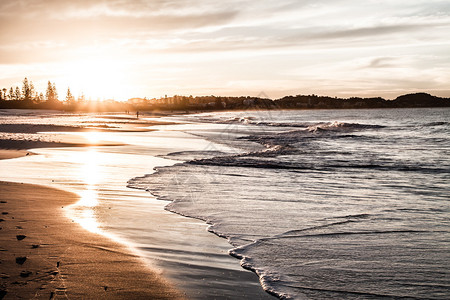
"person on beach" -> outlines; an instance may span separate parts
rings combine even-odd
[[[139,111],[137,111],[136,114],[137,118],[139,118]]]

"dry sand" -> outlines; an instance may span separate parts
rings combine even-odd
[[[78,199],[75,194],[41,186],[15,183],[0,182],[0,283],[0,299],[60,299],[64,298],[105,299],[182,299],[181,293],[172,288],[169,283],[146,267],[139,258],[123,246],[102,236],[88,232],[65,217],[62,207],[75,203]]]

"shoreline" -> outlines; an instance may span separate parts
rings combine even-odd
[[[116,299],[132,297],[158,299],[183,299],[182,295],[157,273],[148,268],[137,255],[131,253],[124,246],[101,235],[89,232],[64,216],[63,207],[78,202],[78,196],[71,193],[43,186],[0,181],[1,190],[0,199],[0,206],[2,213],[0,225],[2,234],[0,238],[1,244],[0,254],[2,271],[1,276],[0,295],[4,295],[6,300],[18,297],[31,298],[36,297],[79,297]]]
[[[187,217],[165,210],[166,201],[153,199],[147,191],[125,188],[130,191],[128,201],[134,202],[132,197],[145,197],[148,204],[141,214],[135,215],[139,220],[151,219],[156,220],[153,226],[159,230],[151,230],[146,235],[148,245],[155,248],[150,249],[141,244],[140,246],[132,239],[130,244],[128,238],[119,236],[115,232],[115,228],[109,227],[97,233],[93,233],[79,222],[73,214],[73,206],[79,203],[79,195],[61,186],[50,184],[40,181],[34,182],[24,178],[24,182],[30,182],[30,186],[42,187],[68,194],[75,199],[70,203],[56,207],[61,217],[71,226],[75,226],[82,235],[91,235],[101,240],[111,241],[124,251],[144,269],[151,273],[156,272],[159,279],[164,282],[168,281],[173,288],[177,290],[176,296],[162,297],[162,299],[180,299],[180,292],[184,298],[201,299],[221,298],[226,299],[246,298],[251,299],[273,299],[273,296],[263,290],[256,274],[241,267],[238,260],[227,253],[231,246],[226,239],[217,236],[206,230],[207,224],[203,221]],[[190,248],[186,244],[188,237],[196,239],[191,242],[197,250]],[[24,187],[29,184],[21,184],[19,180],[11,177],[12,183]],[[27,189],[31,195],[42,194],[37,190]],[[130,270],[126,264],[120,271],[129,274]],[[134,293],[130,292],[127,298],[135,298]],[[36,149],[36,157],[44,156]],[[0,205],[0,211],[10,211],[5,209]],[[2,241],[0,245],[0,250],[6,243]],[[152,296],[141,298],[158,299]],[[0,251],[0,261],[4,260]],[[101,298],[100,293],[93,298]],[[81,293],[75,297],[86,296]],[[86,282],[89,285],[96,280]],[[108,294],[108,299],[115,299]],[[0,189],[3,194],[3,188],[0,184]],[[0,227],[6,223],[0,222]],[[0,286],[4,286],[2,280]],[[233,286],[237,287],[229,289]]]
[[[128,250],[139,262],[142,267],[157,272],[158,276],[170,282],[171,286],[182,292],[184,297],[191,297],[195,299],[207,299],[211,297],[227,298],[244,297],[263,299],[272,299],[272,296],[263,290],[255,273],[246,270],[241,267],[238,260],[227,253],[231,246],[226,240],[206,231],[206,224],[202,221],[180,216],[164,209],[165,201],[153,199],[149,193],[116,186],[124,183],[123,178],[112,187],[108,181],[107,186],[97,184],[95,178],[90,177],[100,163],[96,148],[93,144],[75,143],[72,135],[67,138],[68,143],[51,143],[39,142],[38,147],[28,147],[32,141],[21,142],[21,146],[30,150],[19,150],[11,145],[11,140],[5,140],[8,156],[20,157],[35,152],[36,156],[11,160],[5,164],[5,169],[16,169],[10,176],[6,172],[3,180],[14,182],[24,182],[74,193],[84,198],[78,187],[84,186],[82,190],[93,191],[105,188],[122,197],[124,201],[113,204],[115,198],[105,194],[98,209],[109,212],[102,216],[108,218],[109,213],[121,208],[124,209],[123,204],[143,207],[140,220],[155,219],[152,226],[160,230],[146,232],[144,239],[138,239],[140,246],[128,248],[128,240],[134,245],[136,236],[118,236],[114,233],[120,228],[130,228],[118,219],[119,215],[115,215],[116,219],[100,219],[100,225],[108,224],[106,230],[98,235],[77,222],[74,223],[86,234],[112,240]],[[48,167],[46,156],[55,153],[72,153],[79,157],[84,157],[76,171],[90,172],[87,178],[75,177],[67,181],[52,180],[60,176],[65,177],[65,171],[53,169],[52,174],[36,177],[35,173]],[[121,170],[131,174],[121,176],[129,179],[153,169],[153,166],[142,169],[142,163],[132,163],[133,167],[120,165],[115,173],[121,174]],[[150,161],[160,154],[173,151],[170,142],[168,146],[152,149],[150,153],[145,152],[139,155]],[[164,140],[169,137],[164,132],[163,128],[151,134],[157,143],[165,144]],[[179,142],[179,138],[186,139],[184,134],[171,135],[170,140]],[[96,141],[95,146],[114,146],[114,144]],[[63,218],[73,218],[66,214],[66,208]],[[122,272],[129,272],[129,268],[125,266]],[[110,155],[99,150],[100,155]],[[160,122],[164,125],[173,125],[166,122]],[[170,298],[180,297],[178,292],[175,296]],[[94,212],[88,208],[85,212]],[[109,230],[113,235],[106,234]],[[192,241],[184,240],[191,237]],[[149,125],[154,122],[144,122]],[[124,147],[119,142],[117,146]],[[126,151],[128,156],[133,155]],[[113,209],[106,207],[112,205]],[[138,211],[133,211],[134,216]]]

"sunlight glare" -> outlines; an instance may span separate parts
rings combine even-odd
[[[102,100],[106,97],[112,99],[123,97],[129,93],[124,83],[125,77],[125,72],[123,67],[117,59],[98,58],[96,59],[86,59],[81,61],[77,61],[69,63],[66,69],[65,80],[73,93],[79,96],[82,94],[92,100]]]
[[[98,233],[102,232],[96,219],[96,214],[94,209],[99,205],[98,196],[98,184],[100,176],[100,172],[98,163],[99,155],[95,148],[89,148],[81,158],[83,163],[80,169],[80,176],[84,181],[86,185],[86,190],[79,192],[80,199],[74,206],[74,213],[73,219],[84,228],[91,232]]]
[[[95,144],[100,142],[103,138],[104,137],[104,133],[95,131],[90,131],[92,132],[85,132],[83,133],[83,137],[87,139],[91,144]]]

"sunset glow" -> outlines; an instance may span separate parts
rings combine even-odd
[[[334,96],[378,96],[393,98],[401,94],[413,92],[428,92],[438,96],[450,97],[450,45],[448,37],[450,30],[450,4],[446,1],[338,1],[215,1],[76,1],[25,1],[5,0],[0,3],[1,26],[0,67],[0,87],[20,86],[24,77],[31,78],[38,89],[44,90],[48,80],[55,82],[61,99],[69,86],[76,97],[83,95],[88,99],[107,99],[124,100],[134,97],[160,97],[166,95],[257,95],[262,92],[273,98],[291,94],[318,94]]]
[[[119,63],[113,60],[101,59],[90,59],[69,63],[68,63],[63,75],[62,78],[66,80],[68,85],[72,86],[72,90],[83,92],[87,97],[91,97],[93,100],[118,97],[126,97],[127,93],[126,88],[123,84],[125,76],[119,65]]]

